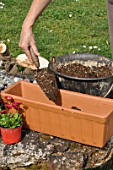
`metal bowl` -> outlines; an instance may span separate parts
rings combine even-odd
[[[79,92],[96,96],[100,96],[105,97],[108,95],[112,88],[113,80],[113,76],[112,74],[108,76],[96,78],[85,78],[73,77],[62,74],[57,71],[57,68],[61,67],[61,65],[67,64],[74,61],[75,62],[80,62],[81,64],[91,66],[89,67],[95,66],[97,67],[101,65],[108,65],[112,70],[111,63],[112,65],[112,60],[107,57],[98,55],[96,54],[70,54],[58,57],[55,58],[55,62],[50,62],[48,67],[49,67],[50,70],[54,72],[56,79],[57,87],[63,89]]]

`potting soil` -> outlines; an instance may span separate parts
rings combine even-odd
[[[109,68],[109,65],[91,66],[87,66],[80,64],[82,63],[78,63],[74,62],[76,63],[63,64],[59,67],[57,67],[56,71],[65,75],[73,77],[84,78],[97,78],[106,77],[112,75],[112,70],[110,66]]]
[[[55,80],[54,73],[53,73],[47,68],[46,68],[39,70],[37,73],[37,78],[36,78],[38,83],[44,92],[50,100],[55,101],[56,101],[57,97],[57,88]]]

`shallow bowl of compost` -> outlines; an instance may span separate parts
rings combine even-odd
[[[111,64],[112,66],[112,59],[111,59],[107,57],[95,54],[78,54],[74,53],[76,54],[69,54],[62,56],[57,57],[50,62],[49,65],[49,69],[54,72],[56,79],[58,89],[59,88],[74,91],[92,95],[97,96],[106,97],[110,92],[112,88],[113,84],[113,70]]]

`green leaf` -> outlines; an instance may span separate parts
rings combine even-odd
[[[22,115],[18,113],[16,113],[12,115],[12,113],[7,113],[9,114],[1,114],[0,117],[0,126],[3,127],[7,128],[5,127],[10,128],[14,128],[19,126],[22,125]]]
[[[25,68],[19,65],[17,65],[18,71],[20,72],[24,71]]]

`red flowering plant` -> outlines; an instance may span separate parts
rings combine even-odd
[[[20,105],[23,103],[19,102],[14,102],[13,98],[10,96],[5,96],[6,102],[1,101],[0,108],[0,127],[9,128],[14,128],[18,127],[22,125],[22,114],[20,112],[20,108],[21,110]]]

